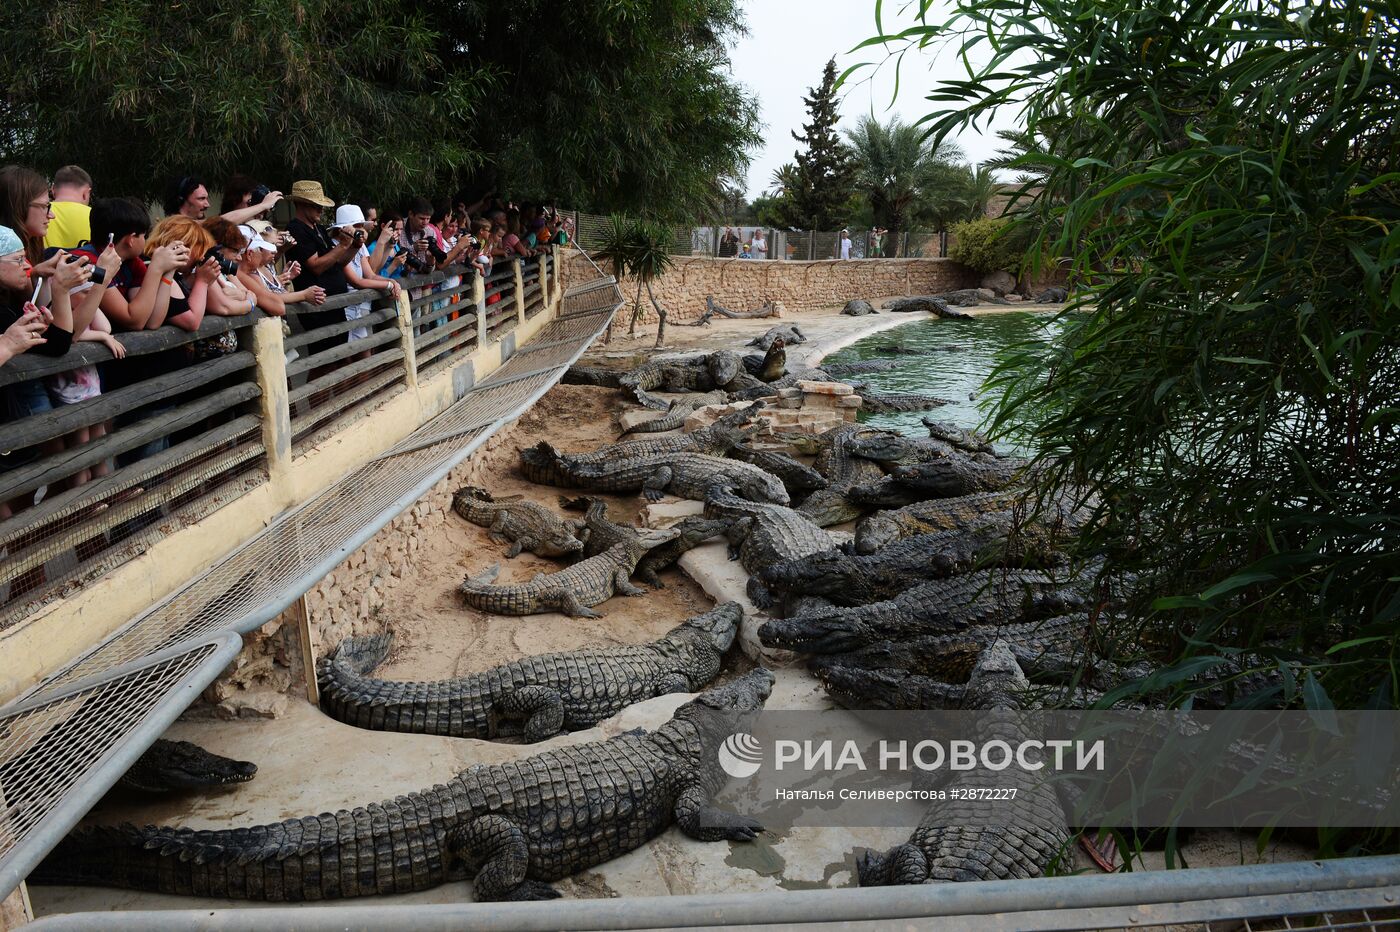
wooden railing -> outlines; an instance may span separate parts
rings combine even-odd
[[[128,357],[118,361],[100,344],[83,342],[61,358],[19,355],[0,368],[0,386],[41,387],[47,377],[97,364],[108,386],[98,397],[0,425],[0,451],[13,451],[0,474],[0,502],[13,503],[12,515],[0,519],[0,631],[74,586],[131,558],[159,539],[232,502],[267,480],[269,448],[282,444],[291,456],[302,453],[378,404],[495,341],[547,306],[559,290],[559,264],[547,255],[499,262],[485,281],[473,268],[455,267],[401,280],[406,298],[396,302],[387,292],[359,291],[330,298],[321,306],[295,305],[288,307],[289,335],[261,311],[237,318],[208,317],[195,333],[167,326],[154,331],[116,335]],[[368,312],[354,320],[326,320],[319,315],[368,303]],[[232,331],[238,348],[215,356],[211,338]],[[143,363],[160,374],[132,382]],[[106,429],[103,436],[79,442],[96,428]]]

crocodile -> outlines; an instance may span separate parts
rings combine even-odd
[[[754,354],[744,356],[742,361],[748,374],[765,383],[773,382],[786,374],[786,355],[784,339],[780,336],[774,339],[762,356]]]
[[[876,372],[888,371],[899,365],[898,360],[888,359],[873,359],[846,363],[822,363],[822,369],[838,380],[848,376]]]
[[[191,742],[158,739],[136,761],[117,782],[116,787],[147,793],[160,793],[234,785],[248,782],[257,774],[257,765],[251,762],[231,759],[214,754]]]
[[[990,440],[977,432],[961,428],[950,422],[939,421],[926,417],[921,419],[931,438],[948,444],[969,455],[982,453],[995,455],[995,450]]]
[[[845,424],[827,431],[821,435],[823,445],[814,462],[814,468],[828,479],[828,487],[813,493],[797,510],[818,526],[825,527],[853,520],[863,515],[863,508],[849,500],[846,494],[852,487],[879,480],[884,474],[875,462],[852,455],[849,445],[855,438],[878,431],[860,424]]]
[[[29,877],[34,882],[125,887],[175,894],[272,901],[306,901],[422,891],[473,875],[477,900],[532,900],[559,895],[548,883],[580,872],[638,848],[673,824],[694,839],[750,841],[763,829],[756,821],[717,809],[711,800],[725,778],[718,764],[718,747],[762,707],[772,690],[772,673],[759,669],[700,694],[654,732],[629,732],[608,740],[568,746],[500,764],[472,766],[440,786],[362,807],[255,826],[216,830],[124,825],[83,828],[67,836]]]
[[[749,501],[738,496],[731,487],[715,487],[705,497],[705,513],[707,517],[731,520],[733,524],[727,535],[731,559],[738,559],[750,575],[746,589],[751,601],[760,608],[771,608],[776,602],[758,576],[764,568],[777,562],[795,560],[824,551],[832,546],[832,537],[798,512],[785,506]]]
[[[656,641],[637,645],[595,648],[531,656],[466,676],[431,682],[397,682],[370,677],[391,650],[391,634],[345,640],[317,665],[322,710],[339,721],[364,729],[484,739],[520,735],[530,743],[593,726],[632,704],[661,695],[699,690],[718,674],[723,655],[732,644],[743,616],[738,604],[731,601],[683,622]]]
[[[753,402],[744,408],[730,412],[708,426],[689,433],[663,437],[643,438],[606,445],[588,453],[562,454],[547,442],[543,441],[530,448],[519,450],[520,460],[519,472],[527,481],[567,488],[575,486],[570,471],[562,466],[563,459],[572,464],[594,464],[673,453],[689,452],[723,456],[737,443],[746,438],[749,432],[743,429],[763,406],[763,402]]]
[[[956,455],[956,451],[951,445],[935,439],[914,438],[882,432],[859,435],[850,442],[849,449],[853,455],[876,462],[885,468],[928,462]]]
[[[861,554],[871,554],[899,540],[921,534],[965,528],[988,514],[1012,508],[1026,493],[1022,490],[1011,488],[992,492],[918,502],[893,510],[883,510],[860,520],[855,529],[855,551]]]
[[[559,474],[567,485],[614,493],[640,492],[650,501],[658,501],[668,492],[676,496],[703,501],[706,490],[718,483],[731,483],[746,496],[755,500],[787,504],[791,498],[778,478],[755,466],[706,454],[686,452],[671,452],[640,456],[628,455],[612,456],[606,459],[572,457],[559,452],[543,441],[529,452],[541,467],[538,474]]]
[[[618,544],[630,543],[640,539],[640,535],[635,528],[611,521],[606,516],[608,504],[601,499],[590,497],[571,499],[561,496],[559,500],[561,507],[570,510],[584,511],[585,515],[578,535],[583,544],[582,557],[586,559],[602,554]]]
[[[1057,549],[1071,530],[1060,522],[1052,526],[1036,521],[1020,523],[1011,511],[992,512],[962,528],[908,537],[872,554],[854,554],[843,547],[766,567],[760,574],[765,585],[774,590],[826,596],[839,605],[858,605],[887,600],[919,582],[959,575],[984,566],[1049,567],[1064,561]]]
[[[727,531],[731,523],[726,520],[712,520],[696,514],[683,519],[667,530],[675,533],[676,537],[649,549],[636,566],[632,575],[656,589],[666,588],[659,576],[659,572],[675,564],[686,552]],[[601,552],[616,544],[638,539],[641,535],[637,529],[610,521],[606,517],[607,504],[599,499],[586,497],[574,500],[560,499],[565,508],[586,509],[584,537],[585,543],[584,556],[588,557]]]
[[[910,588],[887,601],[851,607],[837,607],[782,620],[768,621],[759,631],[761,641],[768,646],[810,653],[838,652],[881,641],[960,632],[974,625],[1019,623],[1084,610],[1088,601],[1087,584],[1060,580],[1038,571],[993,569],[979,571],[947,579],[929,581]]]
[[[847,302],[840,313],[845,316],[865,316],[877,314],[877,310],[867,301],[859,299],[853,299]]]
[[[1060,860],[1072,857],[1070,845],[1072,836],[1056,784],[1035,771],[1019,766],[996,771],[981,770],[957,772],[942,785],[948,797],[931,805],[907,842],[881,853],[867,851],[857,860],[857,877],[861,887],[1042,877]],[[1006,746],[1019,746],[1026,736],[1012,712],[1022,707],[1020,695],[1029,685],[1012,652],[998,642],[982,653],[960,698],[940,706],[984,711],[976,719],[975,734],[969,736],[978,747],[1004,741]],[[959,790],[976,788],[1008,791],[968,799]]]
[[[725,388],[744,372],[740,357],[733,352],[721,350],[701,356],[684,359],[660,360],[644,364],[624,374],[620,380],[622,391],[631,395],[643,406],[664,411],[670,403],[650,393],[657,391],[688,392],[704,392]]]
[[[567,368],[561,379],[561,384],[584,385],[618,389],[622,387],[620,380],[626,370],[581,365],[575,364]]]
[[[736,385],[730,389],[732,399],[737,400],[752,400],[777,394],[780,389],[798,386],[798,382],[832,382],[837,381],[821,368],[802,368],[797,370],[793,370],[772,382],[765,383],[751,377],[751,383],[743,383],[743,379],[736,380]]]
[[[660,579],[659,572],[673,565],[688,551],[728,531],[732,522],[722,519],[711,519],[698,515],[691,515],[672,525],[670,529],[677,532],[677,537],[650,550],[637,565],[634,576],[655,589],[665,588],[664,582]]]
[[[512,558],[527,550],[545,557],[560,557],[579,553],[584,545],[576,538],[579,522],[565,522],[542,506],[532,502],[516,499],[496,500],[484,489],[469,486],[459,489],[453,496],[453,510],[467,520],[488,529],[490,538],[498,543],[511,542],[506,556]]]
[[[1064,303],[1068,298],[1068,290],[1062,287],[1052,286],[1038,293],[1033,299],[1034,303]]]
[[[872,413],[888,413],[922,411],[950,404],[951,400],[927,394],[907,392],[885,392],[874,389],[867,383],[859,381],[849,381],[863,400],[862,410]]]
[[[687,397],[673,400],[662,416],[635,424],[623,431],[624,436],[635,433],[654,433],[680,429],[695,410],[708,406],[728,403],[728,393],[717,391],[707,393],[693,394]]]
[[[966,683],[979,655],[995,641],[1003,641],[1025,671],[1059,673],[1072,668],[1094,635],[1095,627],[1088,613],[1084,612],[1004,625],[973,626],[952,634],[938,634],[875,642],[854,651],[841,651],[830,662],[849,668],[876,670],[902,670],[952,683]]]
[[[897,482],[928,497],[951,497],[1000,490],[1010,485],[1027,465],[1025,460],[1014,458],[995,459],[991,458],[958,457],[899,467],[891,472],[890,477]]]
[[[603,553],[581,561],[562,571],[548,574],[540,573],[527,582],[507,585],[491,585],[499,571],[499,564],[476,576],[468,575],[458,589],[465,604],[484,612],[501,615],[527,615],[557,610],[571,617],[601,617],[591,608],[619,593],[628,596],[642,595],[645,591],[630,584],[630,574],[647,549],[675,536],[669,533],[664,536],[617,544]]]
[[[736,443],[729,452],[729,457],[755,466],[778,477],[782,482],[792,500],[796,500],[817,489],[825,488],[828,484],[827,479],[813,468],[803,464],[784,453],[758,450],[744,443]]]
[[[794,323],[786,323],[774,326],[760,336],[748,341],[748,345],[767,350],[773,342],[780,339],[787,345],[797,345],[807,342],[807,338],[798,325]]]

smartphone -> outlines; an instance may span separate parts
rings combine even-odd
[[[109,232],[108,239],[108,245],[111,246],[114,244],[114,233]]]

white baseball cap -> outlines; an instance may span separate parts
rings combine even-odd
[[[351,227],[367,222],[363,212],[359,206],[351,204],[344,204],[337,208],[333,226],[340,228]]]
[[[265,239],[250,225],[241,225],[238,229],[247,242],[249,248],[253,248],[275,253],[277,252],[277,247]]]

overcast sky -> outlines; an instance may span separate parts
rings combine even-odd
[[[874,0],[748,0],[746,7],[749,35],[738,42],[731,54],[735,76],[759,97],[765,144],[753,153],[748,176],[748,195],[751,199],[768,188],[773,169],[791,160],[799,144],[792,139],[791,132],[800,129],[807,115],[801,97],[820,82],[822,69],[829,58],[836,56],[838,73],[859,61],[880,61],[881,51],[875,47],[848,54],[855,45],[875,34]],[[842,128],[851,126],[864,114],[873,114],[883,122],[896,115],[911,123],[925,114],[934,106],[923,99],[940,79],[961,77],[963,70],[955,56],[946,51],[938,55],[906,55],[901,69],[898,98],[890,105],[896,84],[893,60],[871,76],[872,69],[864,69],[843,89]],[[981,162],[999,151],[996,128],[1010,128],[1009,119],[1004,119],[982,134],[963,133],[957,140],[972,162]],[[894,31],[894,13],[903,3],[884,3],[886,32]]]

